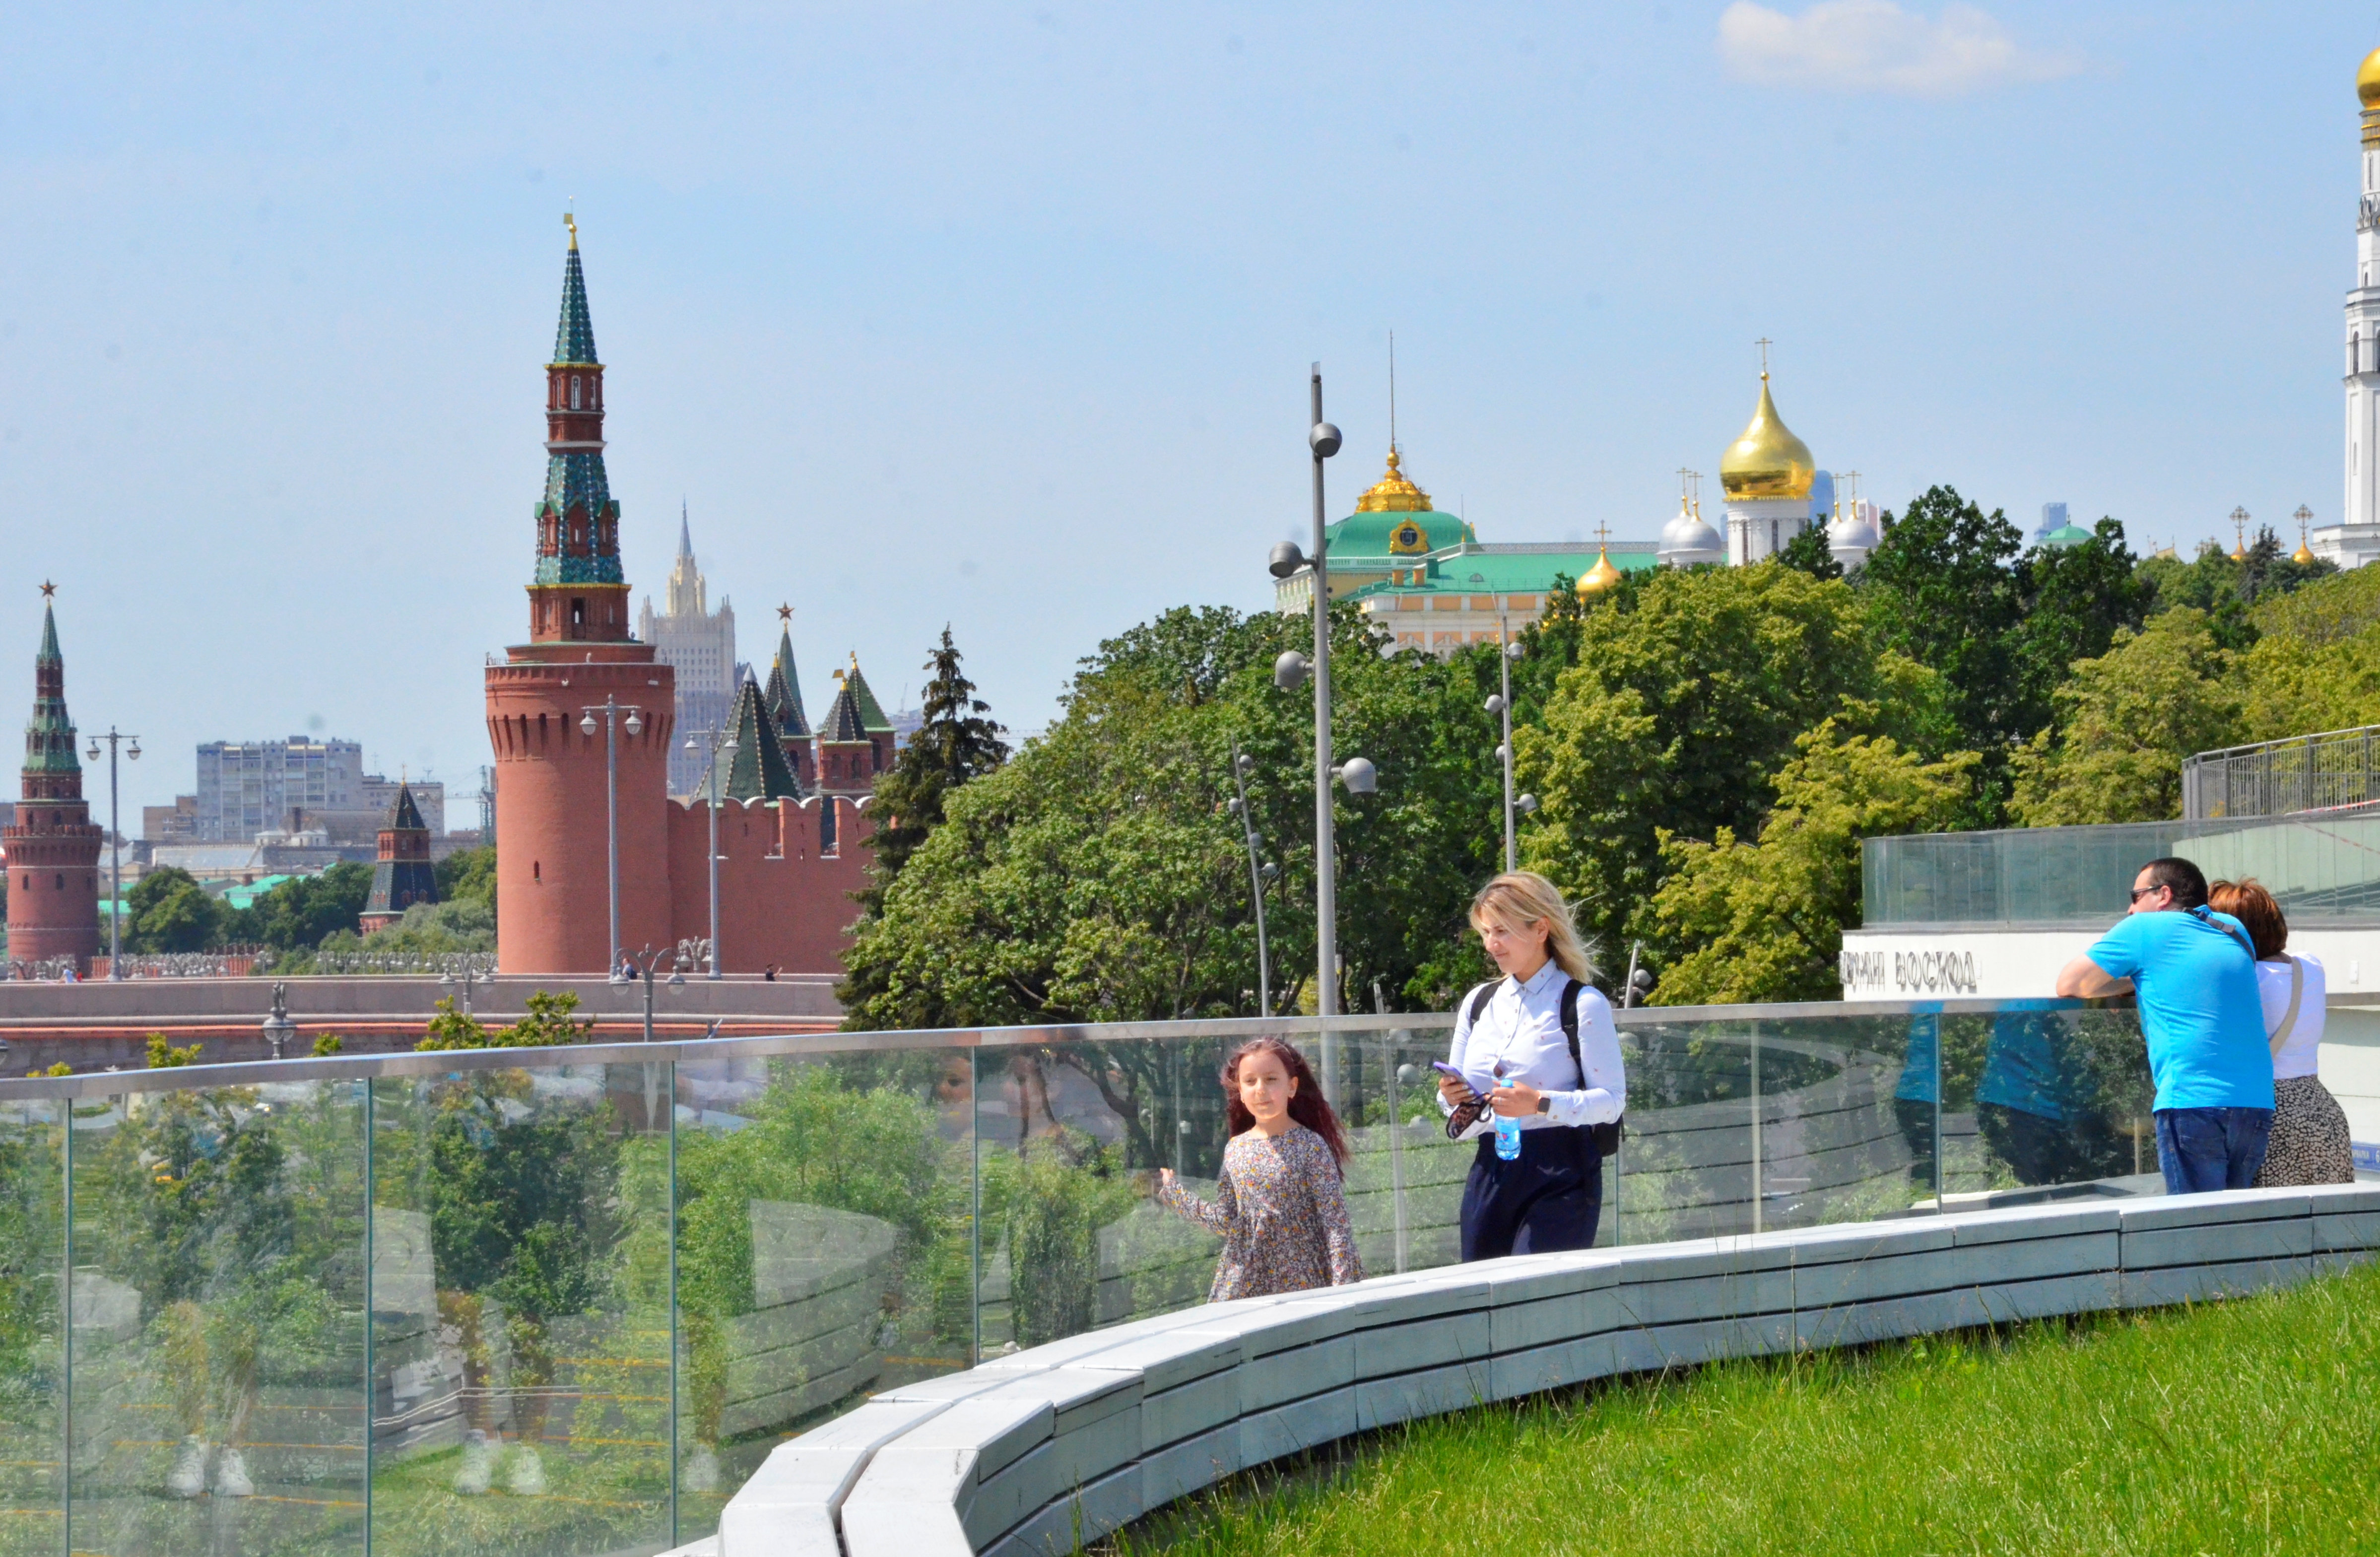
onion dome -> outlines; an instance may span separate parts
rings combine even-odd
[[[2364,109],[2380,108],[2380,49],[2376,49],[2364,57],[2358,70],[2356,80],[2357,93],[2361,103]]]
[[[1357,513],[1404,512],[1421,513],[1434,511],[1430,496],[1400,471],[1401,456],[1393,444],[1387,457],[1387,469],[1383,478],[1362,494],[1354,506]]]
[[[1665,562],[1674,554],[1719,553],[1724,551],[1723,541],[1682,499],[1677,515],[1663,527],[1658,553]]]
[[[1579,578],[1574,588],[1576,594],[1582,599],[1601,593],[1619,582],[1622,576],[1609,559],[1607,551],[1599,545],[1597,562],[1587,573]]]
[[[1882,541],[1876,525],[1867,517],[1868,505],[1855,501],[1847,511],[1839,514],[1828,528],[1828,543],[1830,552],[1840,552],[1857,548],[1864,553],[1876,548]]]
[[[1756,411],[1742,435],[1726,449],[1718,467],[1724,493],[1729,500],[1809,499],[1816,469],[1809,447],[1784,426],[1771,398],[1767,374],[1764,371]]]

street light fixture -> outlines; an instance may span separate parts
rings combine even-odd
[[[710,931],[708,947],[703,958],[707,967],[706,979],[715,980],[722,977],[717,948],[720,929],[719,887],[718,821],[723,778],[720,760],[723,756],[731,762],[739,747],[731,731],[717,732],[702,783],[709,801],[709,888]],[[689,751],[698,749],[697,738],[690,733],[682,748]]]
[[[96,763],[103,740],[106,743],[109,764],[110,806],[109,841],[111,860],[111,901],[109,923],[110,981],[121,980],[121,921],[123,904],[121,875],[121,841],[118,810],[118,777],[117,747],[123,742],[125,759],[137,761],[141,755],[137,736],[124,736],[112,726],[104,735],[91,735],[86,759]]]
[[[1255,768],[1255,759],[1240,754],[1234,736],[1231,741],[1232,771],[1236,794],[1227,807],[1241,819],[1249,868],[1257,942],[1259,984],[1257,992],[1259,1015],[1270,1016],[1269,960],[1264,913],[1264,889],[1278,869],[1259,860],[1259,845],[1246,795],[1245,779]]]
[[[608,693],[603,705],[582,705],[581,733],[591,737],[599,727],[597,716],[600,712],[606,746],[609,950],[607,956],[607,976],[613,983],[625,981],[619,967],[622,959],[619,905],[619,857],[617,826],[616,733],[624,712],[625,732],[632,736],[640,734],[644,726],[637,705],[621,705]]]

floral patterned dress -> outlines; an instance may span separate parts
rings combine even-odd
[[[1203,1201],[1177,1183],[1160,1188],[1159,1199],[1167,1209],[1225,1237],[1225,1247],[1209,1293],[1209,1302],[1352,1283],[1363,1279],[1343,1197],[1338,1165],[1321,1137],[1302,1125],[1294,1125],[1277,1139],[1252,1128],[1232,1137],[1226,1146],[1216,1201]]]

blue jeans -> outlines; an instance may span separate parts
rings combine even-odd
[[[2265,1160],[2273,1116],[2271,1109],[2235,1107],[2201,1107],[2156,1110],[2154,1115],[2158,1161],[2168,1193],[2178,1194],[2248,1188],[2252,1185]]]

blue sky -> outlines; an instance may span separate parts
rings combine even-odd
[[[481,658],[522,636],[566,200],[576,203],[608,388],[610,467],[638,598],[661,590],[683,498],[713,589],[736,602],[744,656],[765,662],[785,599],[813,710],[848,651],[892,703],[947,620],[999,716],[1027,730],[1050,718],[1075,660],[1111,632],[1182,602],[1262,604],[1265,549],[1305,519],[1305,364],[1317,358],[1349,447],[1330,471],[1334,513],[1379,472],[1391,328],[1407,469],[1492,541],[1652,536],[1674,507],[1678,467],[1709,469],[1752,410],[1757,336],[1772,337],[1779,408],[1818,456],[1889,506],[1942,480],[2031,525],[2045,500],[2183,544],[2307,505],[2326,522],[2340,502],[2340,308],[2353,257],[2357,60],[2380,39],[2374,6],[1803,4],[1125,8],[1043,0],[1017,7],[17,6],[0,68],[0,686],[29,700],[42,578],[56,579],[73,712],[145,736],[127,808],[189,787],[193,743],[321,729],[464,787],[485,759]]]

